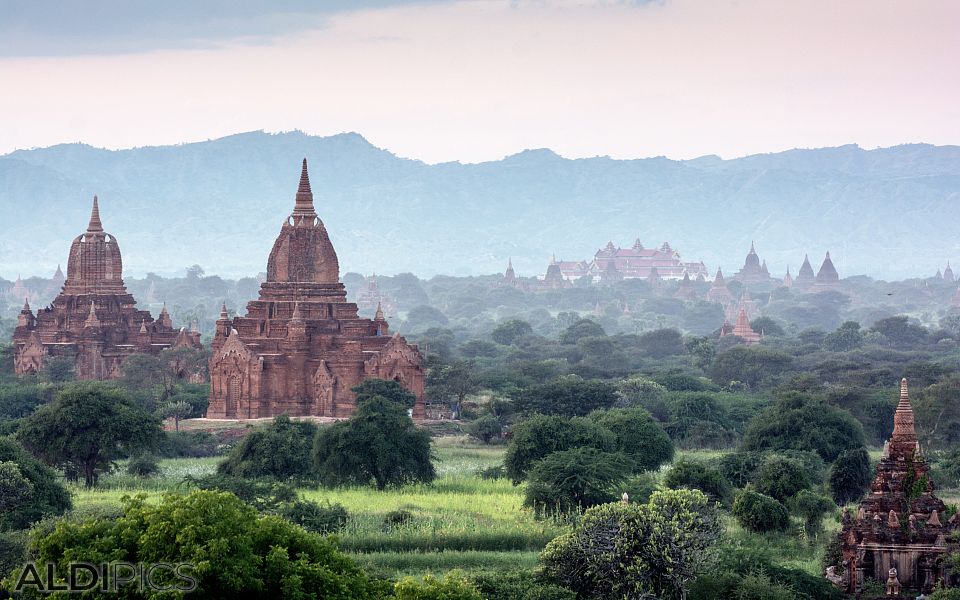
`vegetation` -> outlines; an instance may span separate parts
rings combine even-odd
[[[82,477],[87,487],[92,487],[103,473],[113,468],[116,460],[135,452],[154,447],[162,436],[159,421],[134,403],[125,393],[115,387],[98,383],[75,383],[63,388],[52,403],[42,406],[21,421],[17,434],[19,441],[30,451],[50,466],[64,469],[69,476]]]
[[[524,505],[533,508],[540,514],[563,514],[612,501],[617,496],[615,484],[622,483],[634,465],[626,456],[620,453],[608,453],[592,448],[576,448],[552,453],[535,464],[530,473]]]
[[[360,404],[352,418],[321,429],[316,438],[313,451],[314,466],[321,481],[329,485],[366,484],[372,480],[380,491],[388,486],[414,482],[430,482],[436,477],[430,454],[430,437],[427,432],[417,429],[403,407],[395,402],[381,397],[374,397]]]
[[[317,432],[317,426],[309,421],[293,422],[285,414],[275,418],[269,426],[250,433],[236,446],[218,467],[218,472],[240,478],[271,478],[280,480],[289,479],[310,479],[313,473],[311,457],[314,438]]]

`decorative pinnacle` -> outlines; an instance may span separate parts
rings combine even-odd
[[[142,319],[141,322],[139,333],[143,334],[147,333],[146,325],[145,324],[145,320]]]
[[[299,321],[302,320],[301,314],[299,308],[299,302],[295,302],[294,309],[292,315],[291,320],[295,320]]]
[[[893,434],[891,439],[895,441],[914,442],[917,440],[914,424],[914,416],[909,399],[908,384],[908,379],[902,378],[900,388],[900,398],[894,416],[894,427]]]
[[[313,196],[310,184],[306,157],[302,163],[302,168],[300,180],[296,196],[295,207],[292,215],[296,218],[310,218],[312,219],[317,217],[313,202]]]
[[[102,232],[104,231],[100,217],[98,203],[98,198],[95,194],[93,201],[92,211],[87,231],[92,233],[95,232]]]
[[[95,304],[93,300],[91,300],[89,313],[87,318],[84,323],[85,327],[99,327],[100,323],[95,310]]]
[[[751,241],[751,245],[749,253],[756,254],[754,241]]]
[[[382,309],[381,302],[378,301],[378,304],[375,316],[375,320],[380,321],[386,320]]]
[[[229,318],[228,312],[226,307],[225,302],[223,302],[221,307],[220,314],[220,320],[228,320]]]
[[[25,298],[24,306],[23,307],[23,311],[30,311],[31,309],[29,305],[28,298]]]

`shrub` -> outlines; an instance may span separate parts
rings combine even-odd
[[[632,502],[644,504],[648,502],[653,493],[658,490],[657,477],[650,473],[641,473],[627,478],[616,487],[615,492],[627,493],[630,502]]]
[[[322,504],[307,500],[296,500],[291,503],[284,504],[279,513],[284,518],[310,531],[323,534],[335,533],[344,527],[349,517],[347,510],[340,503],[332,504],[328,501]]]
[[[450,572],[442,580],[430,575],[425,575],[420,582],[410,576],[396,583],[394,587],[394,597],[398,600],[484,600],[477,588],[461,574],[454,572]]]
[[[484,443],[489,443],[494,437],[500,437],[502,431],[502,427],[498,419],[492,415],[485,415],[467,424],[466,429],[467,433]]]
[[[842,452],[831,467],[828,479],[831,493],[837,504],[841,505],[859,500],[864,494],[871,482],[872,477],[870,459],[865,448],[860,447]]]
[[[162,458],[193,458],[210,457],[218,455],[219,451],[217,439],[209,433],[204,431],[183,431],[179,432],[166,432],[160,442],[156,454]]]
[[[701,462],[687,459],[681,459],[675,463],[665,476],[664,481],[665,486],[672,489],[694,489],[702,491],[713,501],[729,504],[732,494],[732,490],[730,485],[718,470]]]
[[[294,598],[304,600],[330,598],[358,599],[372,597],[371,585],[363,571],[328,540],[275,516],[258,516],[253,509],[229,493],[198,490],[184,496],[168,495],[158,504],[147,504],[145,496],[123,499],[124,514],[114,521],[60,522],[51,533],[37,535],[31,545],[37,563],[54,563],[58,571],[66,572],[68,563],[78,556],[94,557],[102,555],[102,549],[109,548],[111,560],[133,563],[143,562],[179,564],[185,562],[199,566],[192,572],[197,581],[196,597],[240,597],[254,599]],[[158,573],[158,583],[171,585],[177,582],[173,573]]]
[[[30,493],[22,496],[15,505],[0,511],[0,531],[25,529],[45,516],[62,514],[72,507],[70,495],[54,471],[34,458],[12,439],[0,436],[0,463],[8,463],[16,466],[16,471],[22,479],[29,484]]]
[[[769,496],[749,490],[743,490],[736,495],[733,505],[732,514],[742,526],[752,531],[761,533],[773,531],[783,531],[789,527],[789,515],[787,509],[777,500]]]
[[[217,469],[219,473],[244,478],[307,479],[312,475],[310,458],[313,441],[317,428],[311,421],[293,422],[286,414],[275,418],[271,424],[262,429],[251,432],[235,447]]]
[[[542,581],[535,574],[525,571],[515,570],[513,571],[500,571],[494,572],[484,571],[472,574],[470,578],[485,600],[576,600],[576,595],[573,591],[560,586]]]
[[[764,460],[757,471],[753,481],[756,490],[781,502],[785,502],[802,490],[809,488],[811,483],[804,465],[797,460],[775,455],[771,455]]]
[[[812,535],[819,531],[822,525],[823,517],[830,512],[836,510],[836,504],[828,497],[808,489],[804,489],[795,495],[791,500],[789,504],[796,515],[804,519],[805,528],[808,534]]]
[[[587,510],[571,532],[560,536],[548,544],[541,556],[543,571],[551,580],[576,592],[581,598],[632,598],[649,597],[675,599],[682,598],[691,580],[709,567],[714,558],[713,547],[722,532],[722,525],[712,502],[700,491],[679,490],[654,493],[648,504],[605,504]]]
[[[214,474],[198,478],[186,477],[184,482],[201,490],[222,491],[231,493],[247,504],[262,512],[268,512],[277,511],[282,504],[294,502],[297,498],[295,490],[291,485],[268,479],[246,479],[229,475],[219,474]]]
[[[571,374],[546,383],[531,385],[519,392],[514,399],[517,409],[522,412],[567,416],[584,416],[597,409],[609,408],[618,400],[617,391],[613,384],[597,380],[587,380]]]
[[[613,432],[616,437],[616,450],[628,456],[634,463],[638,471],[656,470],[663,464],[671,461],[674,453],[673,443],[660,424],[655,421],[647,411],[642,408],[632,408],[628,409],[613,409],[593,412],[588,416],[593,422]]]
[[[149,478],[160,472],[160,465],[156,457],[150,454],[144,454],[130,459],[127,465],[127,473],[134,476],[142,478]]]
[[[515,426],[504,459],[504,465],[507,475],[516,483],[523,481],[532,465],[537,461],[553,452],[581,447],[590,447],[611,453],[616,447],[616,437],[612,432],[590,420],[585,418],[577,418],[569,419],[557,416],[534,415]]]
[[[766,574],[750,574],[742,578],[737,587],[734,598],[737,600],[796,600],[798,595],[789,587],[784,585],[775,583]]]
[[[413,518],[413,514],[410,511],[402,509],[399,509],[388,512],[383,519],[384,526],[390,528],[406,524],[408,522]]]
[[[418,482],[431,483],[436,475],[431,461],[430,434],[416,427],[403,406],[383,398],[372,398],[359,405],[352,418],[322,429],[316,437],[313,453],[314,465],[322,481],[329,485],[357,484],[365,485],[373,481],[380,491],[390,485]]]
[[[594,448],[576,448],[551,454],[534,465],[530,473],[524,504],[536,510],[538,514],[562,514],[614,500],[616,496],[615,486],[623,481],[625,477],[633,468],[632,462],[622,454],[603,452]]]
[[[757,415],[749,424],[743,436],[742,450],[804,450],[816,452],[825,462],[832,462],[845,450],[864,446],[864,437],[861,424],[848,412],[806,394],[791,392],[781,397],[775,405]]]

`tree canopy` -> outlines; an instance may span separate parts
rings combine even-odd
[[[554,452],[582,447],[588,447],[612,453],[617,447],[616,435],[611,431],[587,418],[576,418],[568,419],[558,416],[534,415],[515,426],[504,459],[504,465],[507,476],[517,483],[523,481],[533,464]]]
[[[286,415],[278,416],[267,426],[247,434],[231,451],[224,461],[218,465],[217,471],[223,474],[246,478],[307,479],[312,476],[312,463],[311,458],[314,438],[317,432],[317,426],[311,421],[294,422]]]

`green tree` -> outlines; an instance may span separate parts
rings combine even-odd
[[[595,448],[580,447],[569,450],[554,452],[534,464],[529,474],[524,506],[532,508],[539,514],[565,514],[614,500],[618,495],[616,485],[623,483],[627,476],[635,467],[624,454],[603,452]]]
[[[613,385],[604,381],[586,380],[575,375],[561,377],[549,382],[530,386],[520,391],[513,400],[519,411],[568,416],[584,416],[597,409],[610,408],[617,400],[617,391]]]
[[[915,347],[921,345],[926,342],[928,333],[924,327],[911,322],[907,316],[899,315],[879,320],[869,330],[881,334],[896,346],[905,347]]]
[[[267,427],[253,431],[244,437],[217,468],[218,473],[246,478],[256,478],[263,477],[281,480],[288,479],[306,480],[312,477],[312,462],[311,457],[314,438],[317,432],[317,426],[311,421],[291,421],[287,415],[279,415]]]
[[[779,399],[774,406],[760,413],[750,421],[743,436],[742,444],[743,450],[806,450],[816,452],[827,462],[833,462],[841,452],[848,449],[861,447],[865,444],[862,426],[847,411],[828,404],[816,397],[798,393],[789,393]]]
[[[456,413],[460,413],[462,405],[466,397],[479,391],[480,387],[476,377],[474,364],[467,361],[458,361],[449,365],[439,365],[429,370],[426,382],[428,396],[435,398],[439,398],[449,401],[454,408]]]
[[[590,413],[589,418],[599,425],[613,432],[616,437],[616,449],[631,459],[638,471],[656,470],[663,464],[671,462],[674,452],[673,443],[661,425],[652,418],[649,412],[642,408],[631,408],[629,409],[612,409]]]
[[[543,570],[550,579],[575,591],[582,598],[646,598],[683,599],[691,581],[710,567],[715,559],[714,547],[722,532],[722,526],[716,507],[702,492],[686,490],[654,492],[648,504],[607,504],[588,509],[570,532],[551,541],[540,556]]]
[[[811,484],[806,467],[797,460],[777,455],[770,455],[762,462],[753,479],[753,483],[757,491],[774,498],[784,503],[801,491],[809,488]]]
[[[809,489],[804,489],[797,493],[789,502],[793,512],[804,519],[805,529],[808,535],[812,536],[821,530],[824,516],[837,509],[836,504],[828,497]]]
[[[719,385],[727,385],[733,381],[738,381],[752,388],[758,388],[766,379],[774,377],[788,370],[792,363],[792,357],[782,352],[761,347],[754,347],[738,345],[717,354],[711,369],[711,378]]]
[[[582,447],[589,447],[608,452],[616,451],[617,443],[615,434],[607,429],[586,418],[576,418],[568,419],[556,416],[535,415],[515,425],[504,459],[505,474],[516,483],[523,481],[533,464],[554,452]]]
[[[848,352],[859,348],[863,342],[863,334],[860,330],[860,323],[853,321],[846,321],[838,328],[826,336],[823,341],[823,345],[824,349],[837,352]]]
[[[640,335],[638,343],[641,350],[648,356],[652,358],[663,358],[684,353],[684,346],[682,336],[677,329],[668,328],[650,331]]]
[[[870,459],[867,450],[861,447],[846,450],[840,453],[831,467],[828,478],[831,494],[836,502],[841,505],[859,500],[863,496],[871,482],[872,474]]]
[[[696,489],[708,495],[711,500],[729,505],[732,494],[732,489],[729,483],[718,470],[702,462],[688,459],[681,459],[676,462],[667,473],[664,479],[664,485],[671,489]]]
[[[783,531],[789,527],[789,513],[782,503],[769,496],[747,489],[739,492],[734,499],[732,514],[742,526],[752,531],[760,533],[775,531]]]
[[[750,322],[750,327],[756,332],[761,333],[765,336],[774,337],[781,337],[785,336],[785,331],[779,323],[771,317],[763,316],[764,317],[759,317]]]
[[[491,332],[491,337],[495,342],[505,345],[510,345],[515,343],[523,337],[534,334],[531,326],[528,322],[517,319],[511,319],[501,323]]]
[[[316,438],[313,452],[314,464],[321,480],[327,485],[364,484],[374,481],[378,490],[384,490],[387,486],[415,482],[430,482],[436,477],[430,454],[430,434],[417,428],[403,407],[392,401],[382,398],[372,398],[358,406],[352,418],[321,429]]]
[[[398,600],[484,600],[482,596],[476,587],[461,574],[453,572],[446,574],[442,580],[428,574],[421,580],[411,577],[406,577],[394,585],[393,596]]]
[[[60,482],[55,472],[31,456],[11,438],[0,437],[0,465],[6,465],[0,475],[0,514],[0,531],[16,529],[26,529],[44,516],[61,514],[72,507],[69,493]],[[23,490],[30,492],[23,496]]]
[[[593,321],[588,319],[581,319],[566,328],[561,334],[559,339],[562,344],[576,344],[580,339],[588,337],[602,337],[607,335],[602,326]]]
[[[48,358],[44,361],[43,368],[40,374],[43,381],[56,384],[65,383],[74,380],[74,374],[75,358],[70,356]]]
[[[489,443],[492,439],[501,435],[502,431],[502,426],[497,418],[493,415],[487,414],[467,424],[466,429],[467,433],[485,443]]]
[[[391,380],[385,380],[377,378],[372,378],[365,380],[357,386],[351,388],[354,393],[358,405],[370,399],[378,397],[393,401],[406,408],[414,408],[417,399],[416,395],[409,391],[398,382]]]
[[[122,375],[118,382],[128,393],[132,397],[147,410],[155,410],[157,405],[165,404],[176,392],[177,379],[171,368],[162,361],[160,357],[146,354],[132,354],[125,359],[121,366]]]
[[[659,421],[664,422],[668,420],[670,409],[667,401],[668,391],[664,386],[650,379],[640,376],[632,376],[617,383],[618,398],[616,405],[622,407],[631,407],[638,406],[646,409]]]
[[[161,406],[158,410],[158,416],[162,419],[170,418],[174,419],[175,425],[175,431],[179,432],[180,421],[190,417],[193,411],[191,404],[183,400],[178,400],[169,402]]]
[[[123,500],[123,515],[111,520],[63,521],[50,533],[38,532],[30,544],[38,564],[54,563],[58,573],[69,573],[69,564],[79,556],[90,562],[165,563],[195,565],[190,574],[196,579],[197,589],[190,594],[200,598],[229,598],[317,600],[331,598],[358,600],[374,597],[372,585],[363,572],[352,560],[337,550],[333,542],[275,516],[258,516],[255,510],[229,493],[197,490],[184,496],[168,495],[158,504],[147,503],[144,495]],[[155,582],[166,585],[183,584],[172,571],[160,569],[154,572]],[[148,598],[168,598],[171,592],[147,593]]]
[[[123,391],[106,384],[85,382],[70,384],[58,393],[53,403],[42,406],[23,420],[17,433],[18,439],[29,451],[49,465],[75,471],[82,476],[87,487],[93,487],[101,474],[111,469],[117,459],[154,447],[162,437],[162,430],[158,419],[135,404]]]

